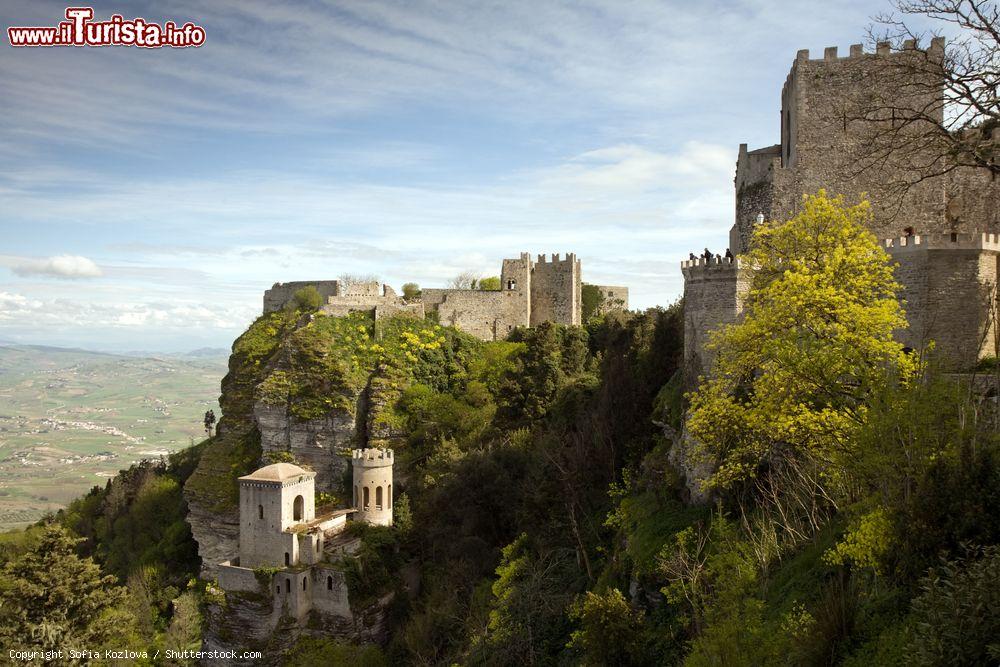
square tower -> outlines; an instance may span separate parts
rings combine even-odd
[[[544,255],[539,255],[532,271],[530,325],[535,326],[547,321],[568,325],[580,325],[582,317],[582,291],[581,264],[574,253],[567,253],[565,259],[561,259],[559,253],[554,253],[548,261]]]
[[[240,541],[239,560],[240,566],[250,568],[261,566],[288,566],[298,563],[297,540],[289,539],[288,529],[296,525],[307,523],[315,518],[315,473],[288,463],[278,463],[261,468],[249,475],[239,478],[240,506]]]

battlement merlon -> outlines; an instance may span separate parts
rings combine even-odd
[[[933,234],[917,235],[886,239],[883,242],[883,248],[893,256],[924,250],[969,250],[993,252],[1000,252],[1000,234],[988,233],[935,233]]]

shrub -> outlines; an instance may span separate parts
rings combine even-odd
[[[921,582],[922,593],[912,602],[914,624],[907,650],[908,664],[919,665],[964,664],[996,664],[1000,657],[1000,586],[996,585],[1000,577],[1000,546],[992,546],[979,550],[969,549],[966,557],[946,562],[930,572]]]
[[[421,291],[419,286],[417,283],[409,282],[402,285],[402,292],[403,298],[407,301],[412,301],[420,297]]]
[[[323,300],[318,290],[315,286],[309,285],[298,290],[294,293],[293,298],[297,308],[307,311],[317,311],[323,304]]]

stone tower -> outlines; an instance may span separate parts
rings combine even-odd
[[[239,478],[240,510],[240,540],[239,563],[244,568],[290,566],[299,563],[299,543],[291,533],[283,532],[295,525],[314,520],[315,504],[314,486],[315,474],[290,463],[277,463],[259,469],[253,473]]]
[[[893,165],[859,170],[859,160],[868,147],[873,127],[879,122],[892,123],[892,119],[858,121],[867,109],[890,106],[900,109],[918,109],[940,118],[944,105],[943,77],[932,64],[943,56],[944,38],[936,38],[926,52],[916,49],[913,42],[906,42],[900,51],[891,51],[888,44],[880,44],[875,53],[865,53],[860,45],[851,46],[847,55],[839,56],[837,47],[826,48],[822,58],[810,58],[809,50],[799,50],[781,91],[780,144],[748,152],[746,144],[740,145],[736,176],[736,219],[729,243],[734,253],[744,252],[759,213],[769,220],[785,220],[796,214],[803,193],[814,193],[824,187],[830,195],[842,194],[853,204],[865,192],[873,205],[873,232],[880,238],[900,236],[910,227],[918,234],[967,230],[945,228],[946,179],[932,179],[915,184],[901,201],[888,185],[904,176]],[[912,153],[913,164],[930,163],[934,156]],[[920,67],[905,66],[912,59],[919,59]]]
[[[582,317],[581,293],[582,289],[581,264],[574,253],[567,253],[565,259],[560,259],[559,253],[554,253],[548,261],[545,255],[539,255],[532,274],[531,291],[530,325],[535,326],[547,321],[580,326]]]
[[[695,389],[698,377],[710,371],[715,355],[707,350],[705,346],[709,339],[710,333],[724,326],[738,321],[743,311],[743,304],[751,279],[751,272],[737,259],[714,257],[710,259],[702,257],[682,262],[684,278],[684,377],[687,389]]]
[[[393,450],[389,449],[354,449],[352,459],[354,508],[357,510],[354,519],[359,522],[388,526],[392,525],[393,513],[392,509],[393,497],[392,479]]]

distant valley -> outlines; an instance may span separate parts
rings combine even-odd
[[[226,371],[228,351],[221,349],[201,349],[185,355],[114,355],[76,349],[0,344],[0,530],[26,525],[60,508],[95,485],[102,485],[120,469],[142,459],[157,458],[187,446],[203,436],[202,416],[210,408],[221,416],[218,405],[219,383]]]

